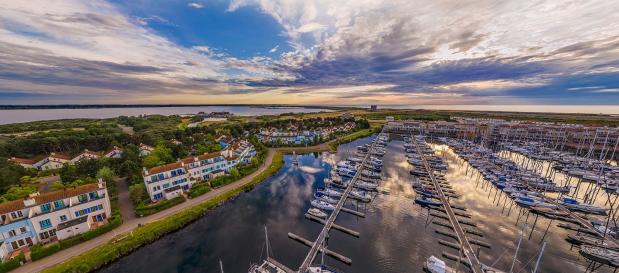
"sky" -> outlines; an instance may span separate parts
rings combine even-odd
[[[541,104],[619,105],[619,2],[604,0],[575,1],[563,0],[478,0],[428,1],[406,0],[204,0],[200,1],[146,0],[81,1],[73,0],[0,1],[0,104],[196,103],[213,104],[410,105],[463,105]]]

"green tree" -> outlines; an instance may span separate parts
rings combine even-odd
[[[143,164],[146,168],[150,168],[164,164],[165,162],[160,159],[156,154],[151,153],[143,159]]]
[[[148,198],[146,189],[144,184],[142,183],[137,183],[139,184],[134,184],[129,187],[130,197],[134,205],[136,206],[140,204],[145,202],[147,198]]]
[[[241,177],[240,176],[240,174],[237,168],[236,167],[232,167],[230,170],[230,175],[231,175],[235,178]]]
[[[111,182],[113,180],[114,172],[112,169],[106,166],[107,167],[103,167],[97,172],[96,177],[98,179],[102,179],[107,182]]]

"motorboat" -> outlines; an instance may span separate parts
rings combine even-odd
[[[311,266],[308,268],[308,272],[311,273],[341,273],[343,272],[336,270],[338,269],[331,268],[325,265],[319,265],[317,266]]]
[[[320,193],[315,193],[314,196],[316,199],[324,201],[332,204],[336,204],[338,201],[338,199],[333,198],[326,195],[318,194]]]
[[[365,190],[375,190],[378,186],[378,184],[374,183],[367,182],[363,181],[356,181],[354,186]]]
[[[612,250],[600,247],[587,245],[582,245],[580,248],[579,253],[583,256],[593,261],[599,262],[603,264],[609,265],[613,267],[619,267],[619,252]]]
[[[538,207],[551,208],[555,208],[558,206],[557,205],[540,200],[525,196],[518,196],[515,200],[516,203],[522,206],[529,207]]]
[[[328,214],[324,212],[317,208],[311,208],[308,210],[308,214],[312,215],[319,218],[324,219],[328,216]]]
[[[566,239],[567,241],[573,244],[580,245],[589,245],[604,248],[613,250],[618,251],[619,247],[612,245],[610,245],[605,241],[600,238],[579,234],[568,234],[567,238]]]
[[[320,200],[315,199],[311,201],[311,205],[316,208],[329,211],[333,211],[335,208],[336,207],[327,202]]]
[[[359,200],[364,202],[368,202],[371,201],[372,198],[370,194],[364,191],[354,189],[350,191],[351,198],[352,197]]]
[[[427,272],[434,273],[456,273],[458,272],[454,269],[448,267],[444,261],[434,256],[430,256],[424,263],[424,268]]]
[[[327,188],[323,188],[325,189],[321,189],[317,190],[318,193],[324,195],[332,197],[340,197],[342,196],[342,192],[333,189]]]
[[[585,204],[581,203],[575,199],[567,197],[563,197],[558,200],[558,204],[559,203],[563,205],[570,210],[581,211],[581,212],[599,214],[605,215],[607,213],[608,209],[589,204]]]
[[[436,207],[441,206],[443,205],[441,201],[437,199],[424,197],[423,196],[421,197],[417,197],[415,200],[415,202],[423,206],[434,206]]]

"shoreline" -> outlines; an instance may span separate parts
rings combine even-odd
[[[284,164],[283,156],[294,151],[304,153],[332,151],[331,145],[344,139],[348,142],[371,135],[362,135],[358,134],[351,138],[346,135],[331,141],[308,147],[292,147],[268,148],[264,165],[254,172],[234,182],[211,191],[201,196],[186,201],[178,205],[143,218],[137,218],[105,234],[94,239],[61,251],[37,261],[25,264],[10,272],[91,272],[97,270],[114,261],[131,253],[141,247],[157,240],[165,235],[179,230],[203,216],[211,210],[238,196],[243,192],[251,190],[256,185],[271,177],[280,170]]]

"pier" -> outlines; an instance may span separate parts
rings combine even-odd
[[[343,257],[337,257],[329,254],[329,250],[324,248],[324,244],[325,240],[328,236],[329,231],[334,227],[334,223],[337,217],[344,207],[343,207],[349,197],[349,195],[353,188],[355,183],[359,178],[371,155],[371,151],[374,149],[376,141],[371,144],[369,151],[365,156],[359,165],[361,166],[351,179],[338,202],[337,203],[334,210],[324,222],[323,228],[315,241],[311,242],[311,248],[300,266],[297,272],[305,273],[311,265],[319,251],[325,251],[325,253],[333,257],[346,263],[350,264],[352,261],[348,262],[349,258]],[[349,209],[345,212],[356,214],[351,210]],[[339,259],[341,258],[345,258],[347,259]]]
[[[433,170],[428,163],[424,155],[419,148],[418,144],[415,140],[415,147],[422,160],[427,173],[431,180],[437,193],[439,198],[443,204],[444,209],[448,219],[452,226],[459,244],[460,249],[467,259],[464,263],[468,265],[474,273],[483,273],[482,265],[475,254],[475,252],[471,244],[467,238],[463,229],[460,224],[460,221],[456,216],[448,199],[442,189],[440,184],[434,175]]]

